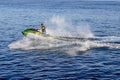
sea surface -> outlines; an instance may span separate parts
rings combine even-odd
[[[91,1],[69,0],[10,0],[0,0],[0,80],[58,80],[120,80],[120,1]],[[41,23],[44,23],[47,29],[47,33],[53,37],[45,37],[38,35],[29,34],[28,36],[23,36],[21,32],[28,28],[39,28]]]

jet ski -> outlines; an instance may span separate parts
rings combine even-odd
[[[29,29],[26,29],[23,31],[22,32],[23,35],[26,36],[30,33],[37,35],[40,35],[42,33],[36,29],[32,28],[27,28]]]
[[[31,34],[41,36],[41,38],[46,39],[53,39],[55,37],[48,35],[50,34],[42,34],[42,32],[41,32],[37,29],[31,28],[27,28],[29,29],[26,29],[23,31],[22,32],[23,35],[26,36],[29,34]],[[31,38],[32,38],[32,37],[31,36]],[[33,38],[34,40],[34,37]]]

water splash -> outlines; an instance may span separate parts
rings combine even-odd
[[[32,49],[47,50],[61,51],[66,53],[70,55],[77,55],[79,51],[80,52],[86,52],[86,51],[91,49],[94,48],[107,47],[111,49],[111,48],[120,49],[120,37],[111,36],[107,37],[95,37],[93,34],[90,29],[89,25],[85,23],[74,25],[72,24],[70,20],[65,20],[65,18],[57,16],[58,17],[54,16],[48,22],[49,24],[47,25],[51,26],[50,29],[47,29],[47,33],[53,36],[49,37],[45,37],[37,35],[31,34],[30,34],[22,39],[12,43],[7,46],[11,49],[21,49],[28,50]],[[88,38],[93,38],[93,40],[91,39]],[[63,39],[60,38],[63,37]],[[77,36],[77,40],[76,38]],[[95,38],[95,41],[94,39]]]
[[[93,37],[94,36],[90,29],[90,25],[89,27],[88,23],[83,22],[75,24],[71,21],[73,20],[71,20],[68,18],[67,18],[60,16],[54,16],[51,18],[50,19],[47,23],[50,23],[47,25],[51,26],[49,30],[48,29],[48,33],[54,36],[58,36],[71,37],[82,37],[80,38],[84,37],[83,38]]]

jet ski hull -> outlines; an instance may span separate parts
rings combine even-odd
[[[30,33],[37,35],[40,35],[42,33],[36,29],[30,28],[25,30],[21,33],[25,36],[26,36]]]

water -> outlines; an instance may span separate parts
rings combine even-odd
[[[27,79],[31,79],[33,80],[38,79],[46,80],[44,79],[57,80],[61,79],[78,80],[119,80],[120,78],[120,39],[120,2],[118,1],[89,1],[69,0],[51,1],[47,0],[41,1],[37,0],[33,1],[33,0],[27,1],[29,0],[23,1],[24,0],[18,1],[14,0],[10,2],[7,0],[1,0],[0,3],[0,79],[8,79],[12,80]],[[37,36],[31,34],[25,37],[20,33],[27,28],[38,28],[41,23],[45,23],[47,29],[47,33],[58,38],[45,38],[41,36]]]

